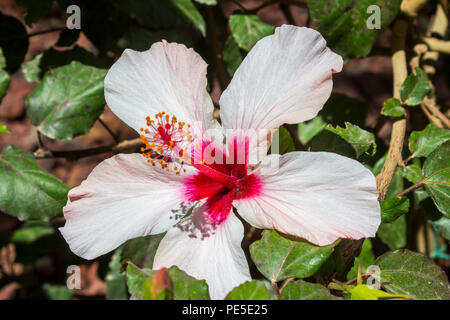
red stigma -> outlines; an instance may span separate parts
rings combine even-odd
[[[215,147],[210,153],[216,159],[224,160],[207,164],[203,161],[199,164],[193,163],[194,167],[198,169],[198,173],[186,179],[185,184],[185,196],[190,201],[197,201],[202,199],[206,199],[206,208],[210,217],[217,223],[223,222],[228,216],[231,211],[233,201],[256,196],[260,194],[262,187],[262,183],[260,179],[256,174],[247,174],[248,160],[248,143],[235,139],[230,147],[232,152],[228,155],[220,149]],[[244,153],[244,162],[240,163],[237,156],[238,152]],[[211,145],[208,143],[204,143],[202,150]]]

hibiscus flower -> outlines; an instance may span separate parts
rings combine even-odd
[[[222,299],[234,287],[251,279],[247,262],[241,244],[244,234],[244,227],[232,208],[246,221],[256,228],[277,230],[283,233],[303,238],[316,245],[327,245],[340,238],[357,239],[374,236],[380,223],[380,211],[375,180],[371,172],[358,162],[342,156],[325,152],[292,152],[284,155],[272,154],[260,157],[261,149],[265,155],[271,135],[258,132],[270,132],[284,124],[293,124],[311,119],[320,111],[332,91],[332,74],[342,70],[343,59],[329,49],[320,33],[311,29],[284,25],[257,43],[239,67],[220,100],[221,127],[213,117],[213,104],[207,92],[206,64],[198,54],[182,45],[164,41],[153,44],[149,50],[142,53],[127,49],[109,71],[105,79],[105,96],[108,105],[116,115],[140,134],[145,146],[140,154],[119,154],[100,163],[82,184],[69,192],[67,205],[63,208],[66,224],[60,230],[74,253],[86,259],[93,259],[112,250],[131,238],[167,232],[157,250],[153,265],[154,270],[175,265],[193,277],[207,280],[212,299]],[[227,137],[224,148],[212,138],[230,130],[233,134]],[[203,156],[209,147],[210,158]]]

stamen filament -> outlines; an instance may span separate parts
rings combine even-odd
[[[183,129],[186,124],[183,122],[178,122],[177,117],[161,112],[155,114],[154,120],[147,116],[146,121],[147,128],[141,128],[141,138],[145,146],[141,151],[144,157],[154,166],[158,163],[163,170],[170,171],[172,168],[177,174],[187,171],[182,168],[187,149],[188,150],[193,139],[190,131],[184,131]],[[186,126],[190,129],[190,124]]]

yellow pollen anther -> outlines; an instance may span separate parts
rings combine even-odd
[[[183,163],[187,162],[191,162],[187,153],[191,153],[191,144],[193,139],[190,131],[184,130],[185,126],[190,129],[191,126],[182,121],[178,121],[177,117],[164,112],[159,112],[155,114],[153,119],[149,116],[145,117],[147,127],[140,128],[141,133],[140,137],[144,144],[141,150],[143,155],[152,166],[159,164],[162,169],[168,172],[171,170],[178,174],[187,170],[183,168]]]

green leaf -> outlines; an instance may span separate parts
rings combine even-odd
[[[421,68],[416,68],[416,75],[412,74],[408,75],[402,85],[400,89],[400,93],[403,103],[409,106],[415,106],[421,103],[430,90],[431,88],[427,77],[425,72]]]
[[[46,283],[42,286],[42,288],[49,300],[70,300],[73,296],[74,293],[73,290],[64,285],[57,285]]]
[[[421,169],[419,164],[412,164],[405,167],[398,167],[400,171],[401,176],[406,179],[412,183],[416,183],[423,179],[422,173],[422,169]]]
[[[66,203],[69,188],[58,179],[40,167],[36,162],[32,155],[12,146],[3,149],[0,155],[0,195],[0,210],[6,213],[16,216],[21,220],[30,219],[38,219],[44,221],[48,221],[53,217],[61,214],[63,207]]]
[[[353,266],[356,258],[361,254],[362,248],[364,241],[363,239],[356,240],[348,239],[341,239],[337,245],[335,246],[334,251],[327,261],[324,263],[318,273],[315,273],[320,277],[330,277],[336,279],[345,279],[345,276],[349,273]]]
[[[376,161],[371,170],[372,172],[375,176],[379,174],[381,172],[382,168],[383,167],[387,156],[387,151],[385,154]],[[400,189],[399,193],[401,191]],[[398,170],[398,167],[397,168]],[[403,183],[403,180],[402,181]]]
[[[270,294],[265,281],[259,280],[253,280],[245,282],[232,290],[228,294],[225,298],[225,300],[270,300]]]
[[[356,158],[356,154],[355,150],[352,145],[337,135],[328,130],[324,130],[319,134],[312,139],[310,143],[310,151],[322,151],[335,153],[351,158]]]
[[[407,242],[406,233],[406,216],[402,215],[391,223],[382,223],[379,227],[377,232],[377,236],[392,250],[402,248],[406,246],[406,240]]]
[[[368,55],[379,36],[384,32],[394,19],[399,11],[401,0],[335,0],[331,1],[327,0],[308,0],[308,7],[310,11],[311,18],[315,20],[315,25],[317,29],[325,38],[329,47],[344,57],[345,60],[353,58],[363,57]],[[369,29],[366,22],[372,22],[370,19],[374,12],[368,13],[367,11],[370,5],[377,5],[380,9],[380,28]]]
[[[272,141],[271,147],[272,153],[285,154],[285,153],[295,151],[295,147],[293,139],[291,135],[287,129],[284,126],[280,126],[279,130],[276,131],[273,136]]]
[[[341,94],[332,93],[330,97],[317,117],[311,120],[298,125],[298,136],[301,142],[304,144],[308,143],[325,129],[327,124],[330,124],[344,126],[345,122],[356,123],[361,123],[365,120],[366,109],[363,103],[356,99],[350,98],[345,95]]]
[[[24,18],[25,21],[28,26],[31,27],[33,23],[37,22],[42,16],[50,11],[52,7],[54,0],[42,0],[38,1],[32,0],[17,0],[17,3],[25,9],[26,11]]]
[[[202,16],[195,6],[192,2],[191,0],[171,0],[174,4],[187,19],[187,20],[191,22],[194,27],[200,31],[203,36],[206,36],[206,24]]]
[[[450,300],[450,287],[445,273],[427,257],[421,254],[404,249],[405,250],[397,250],[393,252],[389,252],[377,258],[375,264],[379,266],[381,270],[381,282],[383,287],[389,292],[395,294],[405,294],[416,299],[439,299]]]
[[[46,74],[37,88],[27,97],[26,102],[27,114],[32,124],[38,126],[38,130],[48,136],[55,139],[70,139],[78,135],[87,134],[99,115],[103,112],[105,102],[103,93],[104,87],[103,81],[106,74],[107,70],[99,69],[76,62],[73,62],[69,65],[57,68]]]
[[[272,34],[274,30],[274,26],[264,23],[260,19],[257,15],[245,14],[234,14],[230,16],[229,22],[232,35],[239,47],[247,51],[249,51],[256,43],[256,42],[265,37]]]
[[[408,212],[410,203],[408,197],[397,198],[399,197],[389,198],[384,200],[381,204],[381,218],[383,223],[389,222],[389,223],[394,221],[404,214]]]
[[[154,257],[159,244],[163,237],[164,237],[165,233],[161,233],[163,234],[144,236],[146,237],[140,237],[129,240],[120,247],[122,248],[121,255],[121,262],[131,261],[135,265],[140,268],[147,268],[152,269]]]
[[[198,280],[188,275],[175,266],[171,266],[168,270],[169,277],[173,285],[173,295],[175,300],[209,300],[209,290],[205,280]]]
[[[426,199],[430,197],[429,196],[425,189],[422,187],[413,191],[414,206],[414,210],[418,210],[419,207],[421,202]]]
[[[0,11],[0,48],[2,48],[4,56],[6,60],[6,71],[11,74],[15,73],[19,68],[23,61],[29,45],[29,39],[24,25],[18,20],[10,16],[4,15]]]
[[[301,123],[298,124],[298,137],[302,144],[306,144],[313,138],[323,130],[327,125],[327,123],[323,120],[322,116],[316,116],[316,117],[309,121]]]
[[[350,98],[345,95],[333,93],[324,106],[319,115],[309,121],[298,124],[298,139],[304,144],[310,143],[314,147],[314,151],[326,151],[338,153],[355,159],[355,153],[352,146],[347,142],[341,138],[324,130],[328,124],[343,126],[348,122],[360,123],[364,121],[366,112],[366,108],[362,102],[356,99]],[[316,141],[312,142],[315,137],[319,137]]]
[[[171,266],[167,271],[172,287],[173,300],[209,300],[209,290],[205,280],[198,280],[188,275],[175,266]],[[151,299],[149,290],[150,291],[152,280],[156,273],[156,271],[145,268],[141,269],[136,266],[132,263],[129,263],[126,271],[127,283],[129,291],[131,295],[131,299],[142,299],[147,300]]]
[[[406,110],[402,106],[402,105],[401,101],[395,98],[389,98],[383,105],[382,109],[381,114],[386,116],[399,117],[403,116],[406,114]]]
[[[444,216],[441,217],[441,218],[433,222],[434,225],[438,231],[442,236],[448,240],[450,240],[450,219]]]
[[[0,70],[3,70],[6,66],[6,61],[3,53],[3,49],[1,47],[0,49]]]
[[[7,129],[6,125],[0,124],[0,134],[5,133],[10,134],[10,132],[8,128]]]
[[[433,200],[438,210],[448,218],[450,218],[450,142],[447,142],[431,153],[424,163],[422,172],[425,177],[425,189]]]
[[[411,153],[411,157],[426,157],[439,146],[450,139],[450,130],[444,129],[438,127],[433,124],[428,124],[424,130],[420,131],[415,131],[411,132],[409,139],[409,149]]]
[[[43,54],[39,54],[31,60],[26,62],[22,64],[21,68],[25,78],[28,82],[38,82],[40,78],[39,75],[41,71],[40,67],[38,66],[40,65]]]
[[[385,199],[386,198],[390,198],[394,197],[399,193],[404,190],[404,181],[402,176],[400,167],[397,167],[395,171],[389,187],[386,193]],[[384,160],[383,163],[384,165]]]
[[[54,228],[50,225],[48,223],[44,223],[39,221],[28,221],[17,230],[13,234],[11,240],[15,243],[25,243],[27,244],[32,243],[39,239],[49,235],[54,234]]]
[[[10,81],[10,76],[7,71],[4,70],[6,63],[2,48],[0,46],[0,103],[2,99],[6,94]]]
[[[315,273],[330,255],[333,251],[334,244],[321,247],[315,246],[306,242],[298,240],[292,240],[284,237],[274,230],[265,230],[262,234],[262,238],[250,245],[250,252],[252,259],[260,272],[268,279],[273,282],[283,280],[290,277],[303,278],[309,277]]]
[[[223,59],[227,66],[227,70],[230,75],[233,76],[236,71],[243,60],[242,54],[241,53],[239,47],[232,36],[229,36],[225,44],[223,51]]]
[[[126,278],[125,274],[121,273],[122,266],[121,261],[121,256],[123,248],[121,247],[116,250],[111,258],[109,265],[109,269],[105,277],[106,289],[106,299],[111,300],[128,300],[128,292],[126,286]]]
[[[215,5],[217,4],[217,0],[193,0],[196,2],[201,4],[210,5],[210,6]]]
[[[355,259],[353,266],[346,276],[347,280],[356,279],[359,266],[360,262],[362,267],[362,271],[364,274],[367,270],[367,268],[373,264],[375,260],[375,257],[372,251],[372,245],[370,239],[365,239],[362,246],[360,255],[357,257]]]
[[[148,269],[141,269],[131,263],[129,263],[126,270],[126,277],[127,285],[131,298],[129,299],[137,300],[141,300],[145,292],[145,288],[148,287],[149,289],[149,284],[151,285],[152,278],[156,271]]]
[[[373,134],[357,126],[347,122],[345,124],[346,127],[344,128],[338,126],[334,127],[329,124],[326,129],[338,135],[343,139],[352,145],[356,152],[357,158],[364,153],[373,156],[376,152],[376,147],[375,138]]]
[[[282,291],[280,296],[280,300],[338,300],[339,298],[331,294],[330,293],[327,288],[319,284],[314,283],[310,283],[302,280],[296,280],[298,281],[288,283]]]
[[[376,300],[397,299],[399,298],[407,300],[408,296],[401,294],[390,294],[386,292],[370,287],[366,285],[359,285],[355,286],[345,286],[345,290],[351,294],[351,300]]]

